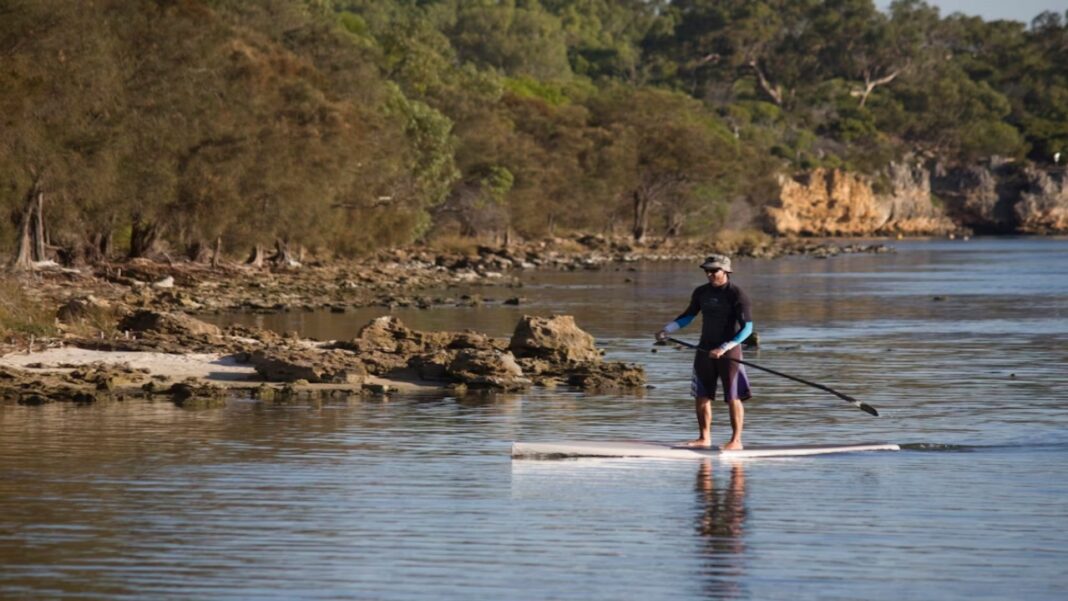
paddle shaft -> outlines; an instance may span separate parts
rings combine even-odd
[[[878,412],[875,408],[852,397],[843,393],[837,391],[827,386],[774,370],[754,363],[731,357],[723,357],[723,358],[794,381],[826,391],[852,404],[871,415],[878,416]],[[708,352],[708,350],[682,340],[670,337],[665,339],[680,345],[700,351]]]

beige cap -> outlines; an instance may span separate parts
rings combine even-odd
[[[727,272],[731,272],[731,259],[724,255],[713,254],[713,255],[708,256],[700,266],[701,269],[706,270],[715,269],[717,268]]]

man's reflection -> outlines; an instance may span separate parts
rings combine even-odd
[[[743,464],[738,463],[728,466],[721,466],[720,470],[729,471],[729,481],[725,488],[718,489],[713,475],[713,460],[707,459],[699,467],[696,483],[699,512],[696,529],[703,538],[704,544],[702,548],[710,598],[729,599],[741,596],[743,591],[740,582],[744,574],[744,559],[745,547],[743,532],[746,517],[745,498],[745,477]]]

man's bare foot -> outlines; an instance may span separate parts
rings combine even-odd
[[[680,446],[693,447],[698,447],[707,448],[711,446],[711,442],[710,439],[705,439],[699,438],[684,443]]]
[[[725,451],[734,450],[742,450],[744,445],[739,441],[731,441],[721,446],[720,449]]]

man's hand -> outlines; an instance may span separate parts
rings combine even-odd
[[[659,330],[655,335],[656,340],[659,342],[664,342],[668,336],[668,333],[663,330]]]
[[[709,357],[713,359],[718,359],[727,352],[717,347],[709,351]]]

